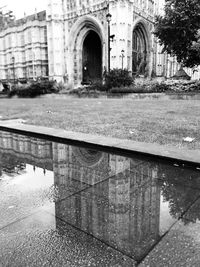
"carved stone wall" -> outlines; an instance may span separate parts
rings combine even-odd
[[[152,71],[153,53],[153,41],[151,37],[151,31],[153,27],[154,14],[155,12],[154,2],[150,0],[140,1],[123,0],[117,1],[90,0],[88,1],[60,1],[50,0],[47,14],[49,34],[49,71],[52,78],[62,78],[67,82],[79,86],[83,79],[83,43],[89,31],[95,31],[99,36],[102,46],[102,75],[104,70],[108,68],[108,24],[106,18],[108,12],[112,15],[112,19],[110,23],[110,34],[115,36],[111,45],[111,54],[110,58],[111,68],[121,67],[122,63],[122,56],[121,51],[124,50],[125,52],[123,59],[123,67],[132,72],[132,39],[134,28],[139,24],[144,32],[145,40],[147,44],[147,76],[150,76]],[[60,53],[56,52],[56,44],[59,44]]]

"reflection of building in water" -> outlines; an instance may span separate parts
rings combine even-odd
[[[31,137],[28,137],[12,133],[4,132],[0,132],[0,153],[4,155],[9,154],[14,156],[23,162],[24,161],[27,163],[46,169],[52,170],[52,143],[49,141],[39,139]]]
[[[158,170],[156,165],[151,163],[147,161],[138,161],[136,166],[136,160],[131,160],[131,180],[130,184],[131,190],[131,220],[130,225],[132,225],[136,228],[131,228],[131,236],[134,241],[134,246],[135,254],[139,257],[147,251],[159,237],[159,230],[160,208],[160,189],[157,183],[158,174]]]
[[[54,181],[60,201],[56,202],[56,213],[57,217],[62,218],[82,230],[98,238],[124,252],[138,259],[142,257],[152,246],[159,236],[159,227],[160,195],[159,188],[156,184],[157,172],[157,167],[147,162],[84,148],[55,143],[34,138],[10,133],[0,132],[0,156],[4,157],[9,162],[9,157],[5,155],[11,155],[19,161],[42,167],[44,166],[54,170]],[[67,199],[66,197],[69,192],[71,196]]]
[[[117,155],[114,155],[94,150],[61,144],[51,142],[10,133],[0,132],[0,156],[12,155],[17,159],[39,167],[44,166],[54,170],[54,181],[59,193],[59,198],[64,200],[56,202],[56,215],[82,230],[87,232],[122,251],[131,255],[138,259],[151,247],[159,235],[159,224],[160,194],[158,186],[156,186],[157,168],[149,163],[144,161],[140,161]],[[69,198],[66,198],[66,193],[74,194],[82,189],[86,189],[79,194],[75,194]]]
[[[67,145],[57,143],[53,143],[53,165],[55,181],[55,185],[68,187],[79,183],[87,185],[91,185],[96,183],[108,177],[109,168],[108,161],[108,154],[97,151],[87,149],[83,149],[78,147],[74,147]]]
[[[188,203],[193,203],[194,199],[194,188],[199,188],[199,172],[174,167],[167,164],[160,165],[143,160],[139,160],[78,147],[56,143],[10,133],[0,132],[0,177],[5,167],[12,172],[14,166],[23,170],[23,163],[28,163],[40,167],[47,166],[50,170],[54,169],[55,197],[58,197],[55,206],[56,216],[112,246],[137,260],[143,258],[159,238],[160,210],[160,187],[162,190],[162,196],[169,201],[170,214],[175,218],[179,217],[188,207]],[[198,207],[187,212],[189,219],[194,221],[199,220],[199,211]],[[157,181],[159,176],[159,184]],[[179,184],[176,189],[177,182]]]
[[[64,200],[56,203],[56,213],[57,217],[62,218],[82,230],[98,238],[122,251],[139,259],[145,254],[159,237],[160,192],[159,188],[156,184],[157,172],[157,168],[149,163],[142,161],[138,161],[125,157],[78,148],[66,145],[53,144],[54,158],[55,183],[62,195],[77,182],[88,185],[87,189]],[[63,199],[65,195],[59,197]]]

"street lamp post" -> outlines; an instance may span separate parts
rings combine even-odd
[[[126,51],[122,50],[121,51],[122,63],[122,71],[123,69],[123,62],[125,55],[124,57],[124,52]]]
[[[108,73],[110,73],[110,50],[111,52],[110,43],[110,23],[112,16],[109,12],[106,16],[106,17],[108,24]]]

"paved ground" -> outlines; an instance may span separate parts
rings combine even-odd
[[[8,135],[0,138],[0,267],[73,266],[102,266],[121,267],[138,266],[142,267],[147,266],[178,266],[200,266],[200,174],[198,170],[188,169],[145,159],[131,158],[84,150],[67,145],[60,146],[65,153],[56,154],[57,143],[52,143],[52,163],[45,169],[37,165],[36,156],[42,156],[41,142],[38,142],[41,150],[38,150],[36,139],[30,140]],[[24,158],[23,148],[32,148]],[[92,162],[93,156],[97,159],[97,163]],[[59,162],[58,154],[62,158]],[[10,138],[15,142],[9,142]],[[36,153],[34,158],[32,152]],[[67,159],[62,157],[68,155]]]

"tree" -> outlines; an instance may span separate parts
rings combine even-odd
[[[187,67],[194,67],[200,65],[200,0],[166,0],[165,8],[165,12],[164,16],[157,16],[155,26],[155,36],[159,38],[159,42],[163,47],[163,52],[166,52],[171,55],[177,57],[177,61]]]
[[[159,166],[159,172],[158,176],[160,177],[159,181],[159,185],[161,189],[164,201],[169,202],[169,210],[170,214],[173,218],[178,219],[181,215],[186,214],[180,219],[184,224],[188,224],[190,221],[195,222],[200,220],[200,216],[199,201],[195,202],[196,198],[199,197],[199,193],[196,189],[200,188],[199,172],[194,170],[181,168],[176,168],[176,167],[163,164]]]

